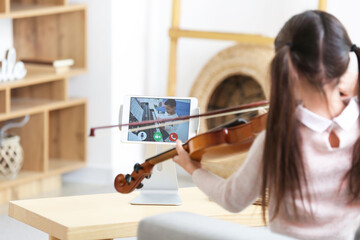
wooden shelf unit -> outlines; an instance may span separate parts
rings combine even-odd
[[[21,80],[0,83],[0,128],[9,121],[18,120],[26,115],[30,115],[30,120],[24,127],[11,129],[7,133],[19,135],[24,153],[24,162],[23,167],[16,179],[8,179],[0,178],[0,204],[11,200],[29,197],[35,194],[61,186],[61,174],[83,167],[86,163],[87,127],[87,100],[80,98],[68,98],[68,85],[69,77],[85,73],[87,69],[86,52],[86,15],[87,9],[85,5],[67,5],[67,0],[0,0],[0,18],[12,18],[14,46],[17,52],[18,60],[23,58],[40,59],[60,59],[69,58],[74,59],[75,64],[68,72],[57,74],[51,67],[45,68],[30,64],[25,64],[28,71],[27,76]]]
[[[84,5],[68,5],[66,0],[0,0],[0,18],[23,18],[37,16],[48,15],[76,11],[83,8]]]

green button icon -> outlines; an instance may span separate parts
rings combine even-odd
[[[154,132],[153,139],[156,141],[161,141],[162,140],[162,136],[161,132],[156,132],[155,134]]]

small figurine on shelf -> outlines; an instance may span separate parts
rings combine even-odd
[[[27,72],[24,63],[20,61],[16,62],[16,50],[13,48],[11,48],[6,51],[5,59],[3,59],[0,63],[0,82],[4,82],[17,80],[22,79],[26,76]]]
[[[30,118],[27,114],[22,121],[18,122],[11,122],[4,125],[0,130],[0,179],[12,179],[16,178],[23,164],[23,150],[20,143],[20,137],[15,135],[6,135],[5,132],[9,129],[13,128],[22,127],[28,122]]]

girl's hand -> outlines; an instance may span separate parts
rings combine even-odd
[[[178,164],[182,167],[191,175],[196,169],[201,168],[201,166],[200,162],[192,160],[189,155],[188,152],[186,152],[182,146],[182,144],[181,140],[177,140],[176,143],[176,148],[178,155],[177,154],[174,158],[173,156],[173,161]]]

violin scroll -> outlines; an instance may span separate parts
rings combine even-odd
[[[131,175],[129,174],[123,175],[125,174],[118,174],[115,178],[114,182],[114,186],[117,191],[121,193],[129,193],[135,190],[135,189],[139,189],[143,187],[142,180],[145,178],[150,178],[153,165],[149,162],[147,161],[142,164],[136,163],[134,166],[134,170]]]

